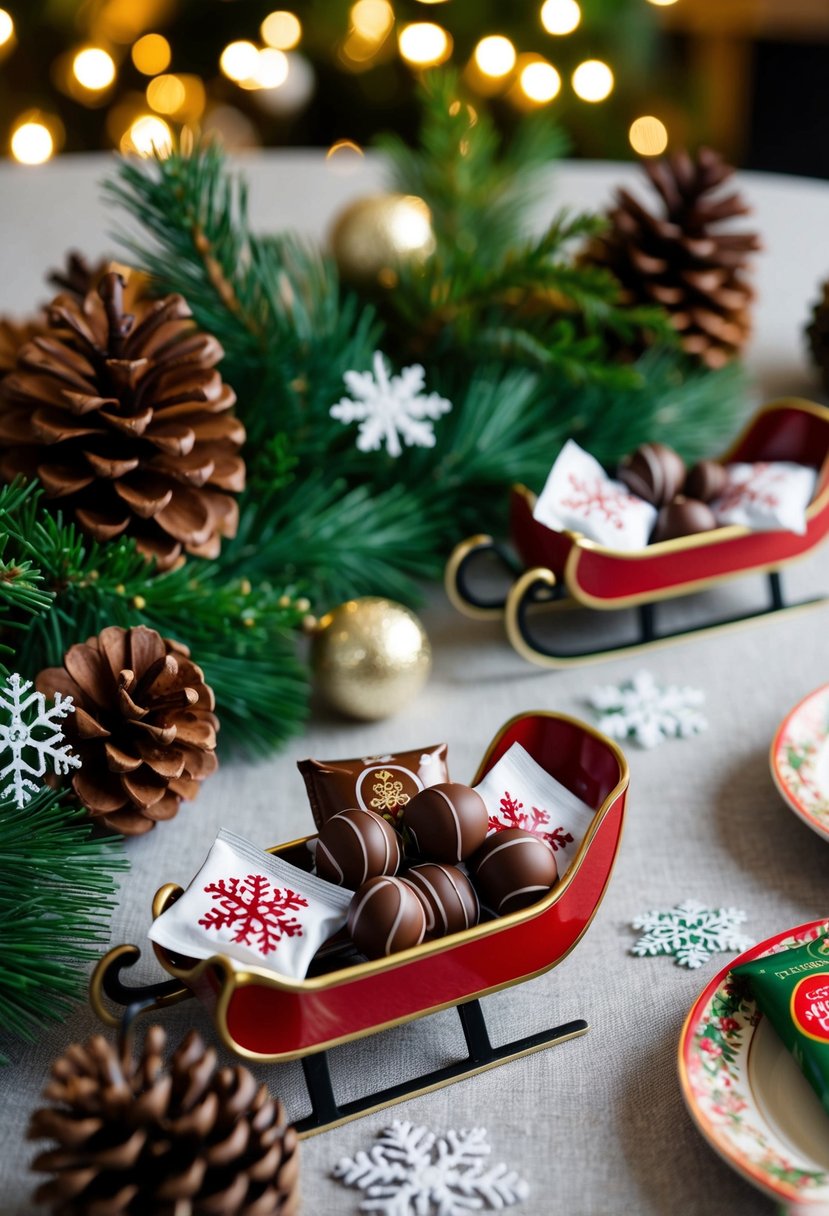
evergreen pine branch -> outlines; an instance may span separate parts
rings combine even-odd
[[[21,810],[8,797],[0,800],[0,980],[0,1032],[4,1038],[31,1039],[39,1026],[64,1017],[85,987],[85,963],[98,957],[108,938],[108,924],[117,889],[115,874],[128,868],[117,838],[94,839],[86,811],[73,806],[66,796],[45,789]]]

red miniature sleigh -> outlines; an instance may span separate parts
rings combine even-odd
[[[807,510],[807,527],[803,536],[785,531],[756,532],[735,524],[625,552],[604,547],[575,532],[553,530],[533,519],[535,496],[523,486],[513,487],[509,531],[517,558],[487,535],[477,535],[457,545],[446,567],[446,590],[456,609],[474,618],[504,617],[509,642],[522,656],[539,665],[559,667],[609,656],[690,633],[719,628],[788,608],[783,598],[779,569],[815,548],[829,533],[829,410],[806,400],[782,399],[763,408],[721,461],[726,462],[792,461],[818,470],[815,495]],[[760,611],[674,633],[656,632],[655,603],[695,592],[751,572],[769,574],[770,605]],[[533,608],[538,605],[561,606],[572,603],[603,611],[635,607],[639,616],[639,636],[623,645],[566,653],[533,636]],[[487,596],[473,586],[476,568],[494,557],[514,580],[506,593]]]
[[[91,982],[91,1002],[98,1015],[110,1025],[122,1024],[108,1009],[104,996],[124,1008],[125,1025],[138,1013],[172,1004],[195,995],[208,1004],[223,1043],[241,1056],[264,1062],[301,1058],[313,1113],[296,1126],[308,1134],[586,1032],[587,1024],[581,1019],[493,1048],[477,998],[541,974],[558,964],[580,940],[595,914],[608,883],[620,839],[628,782],[628,766],[619,746],[590,727],[564,715],[539,712],[515,717],[500,730],[487,751],[472,784],[477,784],[515,741],[520,742],[538,763],[596,811],[592,823],[568,871],[548,895],[530,907],[382,959],[342,964],[333,953],[322,972],[303,979],[287,979],[260,967],[237,971],[222,954],[200,961],[178,957],[155,945],[156,956],[173,979],[141,988],[124,986],[120,972],[136,962],[141,952],[134,944],[115,947],[98,965]],[[338,1104],[333,1093],[325,1051],[337,1045],[451,1006],[457,1005],[469,1055],[459,1062],[348,1103]],[[270,850],[304,869],[311,863],[306,838]],[[157,891],[152,914],[158,917],[181,893],[181,888],[169,883]]]

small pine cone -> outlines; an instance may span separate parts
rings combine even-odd
[[[177,564],[183,551],[212,558],[218,554],[222,537],[235,535],[239,513],[234,494],[244,489],[245,467],[238,450],[245,436],[242,424],[230,413],[236,397],[215,368],[224,352],[215,338],[195,330],[189,308],[181,296],[132,300],[133,313],[124,312],[124,278],[116,272],[107,272],[96,290],[79,300],[64,292],[47,309],[49,329],[19,350],[16,369],[5,377],[0,388],[0,477],[8,481],[19,474],[39,477],[48,497],[58,499],[83,530],[102,543],[122,535],[134,536],[139,548],[163,570]]]
[[[21,349],[35,337],[45,331],[45,320],[35,317],[19,321],[4,317],[0,317],[0,381],[15,369],[18,355]]]
[[[152,829],[157,821],[175,817],[182,800],[195,798],[201,781],[217,769],[216,734],[219,727],[212,690],[205,684],[202,670],[190,660],[188,649],[143,626],[128,629],[112,626],[65,653],[64,666],[46,669],[37,676],[36,688],[50,698],[57,692],[74,697],[75,712],[68,717],[63,733],[83,763],[71,778],[74,792],[97,822],[126,835],[142,834]]]
[[[750,232],[720,231],[719,225],[751,210],[739,193],[718,194],[719,187],[736,172],[716,151],[702,147],[694,158],[682,151],[668,158],[644,160],[644,169],[660,198],[659,212],[652,212],[625,189],[616,190],[616,206],[609,212],[610,230],[590,246],[586,259],[608,267],[621,282],[625,300],[632,304],[659,304],[665,308],[686,352],[712,369],[723,366],[738,354],[750,335],[754,292],[745,275],[753,253],[761,248],[760,236]]]
[[[32,1169],[53,1176],[35,1192],[35,1202],[49,1206],[54,1216],[294,1216],[299,1206],[298,1138],[294,1128],[286,1124],[284,1109],[244,1066],[216,1068],[216,1054],[191,1030],[165,1064],[166,1033],[158,1025],[149,1027],[140,1059],[121,1053],[100,1034],[71,1047],[53,1065],[44,1096],[50,1104],[33,1113],[26,1136],[31,1140],[50,1139],[58,1144],[36,1156]]]
[[[815,363],[820,371],[824,388],[829,393],[829,279],[822,286],[822,296],[813,309],[811,322],[806,330],[806,334],[810,350]]]

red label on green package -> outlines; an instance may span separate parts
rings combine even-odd
[[[811,975],[799,981],[791,996],[791,1018],[800,1031],[816,1041],[829,1043],[829,971],[815,975]]]

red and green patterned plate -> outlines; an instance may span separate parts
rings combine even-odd
[[[829,839],[829,684],[812,692],[794,707],[780,725],[772,743],[770,758],[772,776],[783,798],[799,817],[818,834]]]
[[[692,1008],[685,1023],[679,1044],[679,1073],[684,1100],[700,1131],[725,1161],[787,1210],[812,1216],[829,1213],[829,1117],[778,1036],[750,998],[730,978],[730,968],[740,962],[775,953],[829,933],[829,920],[819,920],[788,930],[749,949],[711,980]]]

